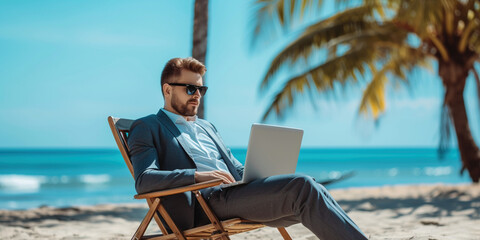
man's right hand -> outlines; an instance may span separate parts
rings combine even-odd
[[[201,172],[195,172],[195,182],[198,183],[212,180],[216,180],[221,179],[223,182],[223,184],[227,184],[235,182],[235,180],[231,174],[223,171],[217,170],[213,171]]]

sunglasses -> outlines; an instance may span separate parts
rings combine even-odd
[[[203,86],[199,86],[187,84],[175,83],[168,83],[169,85],[174,86],[184,86],[186,87],[186,91],[187,95],[194,95],[198,89],[202,97],[203,96],[204,96],[208,88],[209,87]]]

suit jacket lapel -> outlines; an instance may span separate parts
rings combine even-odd
[[[188,155],[191,162],[196,168],[196,165],[193,159],[190,147],[178,129],[168,116],[161,110],[157,113],[158,119],[162,122],[178,141],[184,150]],[[224,145],[219,143],[223,143],[218,137],[218,135],[212,131],[211,127],[207,127],[203,125],[202,121],[198,121],[200,127],[202,127],[212,139],[216,145],[218,150],[225,162],[231,173],[236,180],[241,180],[241,177],[236,170],[232,163],[230,158],[227,154],[228,151],[225,149]]]
[[[191,162],[196,166],[195,162],[194,162],[189,144],[186,141],[178,129],[168,116],[161,110],[157,113],[157,115],[160,120],[167,128],[170,131],[180,144],[184,150],[190,158]]]

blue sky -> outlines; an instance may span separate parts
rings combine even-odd
[[[164,64],[172,57],[188,57],[191,52],[193,12],[193,0],[171,1],[126,1],[122,0],[100,1],[0,1],[0,137],[0,148],[115,148],[106,120],[108,115],[130,118],[137,118],[157,112],[163,104],[159,83],[160,74]],[[306,99],[300,100],[283,121],[272,120],[268,123],[304,128],[303,147],[436,147],[439,139],[439,117],[443,90],[434,65],[433,73],[419,71],[413,75],[411,89],[388,90],[386,112],[376,127],[372,120],[356,115],[362,89],[351,87],[335,98],[322,97],[318,99],[316,111]],[[259,95],[259,83],[271,60],[292,36],[287,36],[257,49],[250,49],[251,34],[249,28],[252,14],[251,1],[237,0],[231,1],[211,0],[206,79],[209,90],[206,96],[207,119],[215,124],[227,144],[233,147],[246,147],[251,124],[259,121],[275,90]],[[473,81],[470,77],[465,97],[468,105],[470,121],[477,143],[480,137],[478,106]],[[283,72],[278,80],[282,80],[288,70]]]

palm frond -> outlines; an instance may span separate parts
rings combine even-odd
[[[463,32],[461,36],[461,38],[458,47],[459,52],[462,53],[464,52],[467,46],[468,41],[471,36],[472,38],[472,32],[479,29],[480,24],[480,20],[476,19],[472,19],[468,24],[466,28]]]
[[[253,26],[252,31],[253,38],[251,43],[252,47],[255,43],[255,40],[262,38],[270,39],[274,37],[278,34],[277,31],[277,21],[273,21],[278,17],[275,11],[275,6],[274,1],[257,0],[254,6],[256,9],[255,14],[251,21],[255,23],[249,23]]]
[[[374,72],[373,78],[364,90],[359,108],[359,114],[363,114],[365,115],[372,114],[374,119],[378,118],[380,114],[384,112],[385,108],[385,95],[384,91],[386,83],[389,81],[386,74],[391,73],[395,78],[391,79],[398,79],[404,83],[408,84],[409,80],[407,77],[410,72],[418,65],[427,67],[429,63],[425,60],[428,56],[420,50],[416,48],[412,48],[406,45],[400,46],[390,53],[390,60],[385,64],[379,72],[371,71]]]
[[[386,18],[386,12],[385,14],[386,9],[390,9],[391,7],[390,1],[387,1],[387,4],[384,4],[382,0],[363,0],[363,5],[365,5],[372,6],[379,15],[382,18]]]
[[[275,113],[279,118],[283,118],[283,112],[294,104],[295,98],[299,94],[303,93],[306,89],[315,87],[317,92],[327,92],[333,90],[335,83],[339,84],[341,87],[346,85],[349,82],[356,83],[359,76],[363,77],[366,72],[366,68],[370,63],[374,62],[377,56],[375,49],[368,46],[357,45],[358,46],[348,51],[342,55],[331,59],[318,66],[288,80],[278,93],[276,94],[262,118],[264,122],[271,114]]]
[[[435,34],[431,33],[427,33],[427,37],[428,37],[439,52],[441,56],[444,61],[449,61],[450,57],[450,54],[449,54],[447,49],[444,44]]]
[[[278,28],[279,29],[288,27],[291,22],[290,19],[294,18],[295,14],[299,14],[300,19],[304,17],[305,12],[315,7],[316,4],[319,8],[322,4],[322,0],[257,0],[253,5],[254,11],[250,25],[253,26],[252,30],[253,36],[251,44],[253,47],[259,39],[272,39],[279,34]]]
[[[360,104],[359,110],[359,114],[367,114],[370,112],[373,116],[376,120],[382,112],[383,113],[385,109],[385,85],[388,80],[386,76],[386,72],[388,71],[392,64],[386,64],[378,73],[374,73],[374,76],[364,91],[362,97]]]
[[[369,43],[376,42],[376,47],[383,47],[392,48],[404,45],[407,37],[407,32],[397,28],[392,22],[385,22],[380,25],[371,23],[368,27],[363,30],[346,34],[333,39],[328,42],[328,47],[335,47],[339,45],[347,45],[352,46],[359,43]]]
[[[476,52],[479,56],[480,54],[480,31],[473,33],[470,39],[469,45],[470,50]]]
[[[393,74],[396,78],[404,82],[404,83],[408,83],[408,75],[414,68],[419,67],[426,69],[432,69],[429,59],[429,55],[421,50],[421,48],[414,48],[404,45],[396,49],[392,58],[393,62],[392,63],[393,65],[389,72]]]
[[[266,74],[261,83],[260,89],[264,89],[268,86],[269,82],[282,65],[286,62],[292,64],[300,58],[307,59],[314,50],[320,48],[326,44],[331,40],[346,34],[360,32],[363,30],[371,28],[377,24],[373,20],[373,8],[370,6],[362,6],[344,11],[327,19],[314,24],[306,29],[301,35],[277,55],[271,63]]]
[[[425,38],[428,34],[433,32],[438,35],[443,29],[442,25],[444,21],[445,12],[453,12],[455,4],[457,4],[456,0],[427,1],[409,0],[403,0],[398,3],[396,11],[397,15],[395,16],[398,26],[413,32],[422,38]]]
[[[282,90],[277,93],[267,110],[262,117],[262,121],[264,121],[274,112],[279,118],[283,118],[283,114],[285,110],[293,105],[295,96],[296,94],[300,94],[311,85],[309,75],[303,75],[294,78],[290,80],[283,86]]]

